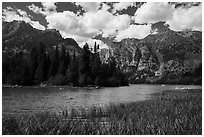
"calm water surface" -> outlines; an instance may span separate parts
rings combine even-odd
[[[167,85],[142,85],[132,85],[124,87],[109,88],[93,89],[85,89],[65,87],[33,87],[11,88],[2,88],[2,109],[3,115],[12,114],[16,114],[35,113],[41,111],[48,111],[60,113],[61,111],[72,108],[78,108],[83,107],[87,108],[93,106],[105,106],[111,103],[120,103],[140,101],[152,98],[151,94],[157,92],[161,92],[164,90],[180,89],[185,88],[201,89],[201,86],[197,86]]]

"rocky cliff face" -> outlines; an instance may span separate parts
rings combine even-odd
[[[152,25],[151,34],[144,38],[140,40],[136,39],[124,39],[119,42],[113,42],[108,41],[109,50],[102,50],[101,55],[101,59],[105,61],[109,56],[115,56],[118,66],[126,73],[128,78],[131,83],[140,83],[144,82],[153,83],[163,83],[167,82],[174,83],[174,81],[183,81],[185,73],[193,73],[198,70],[199,67],[201,67],[202,59],[202,33],[197,31],[186,31],[176,32],[168,28],[168,26],[163,22],[159,22]],[[100,40],[106,42],[104,38]],[[189,76],[190,79],[193,76]],[[184,79],[188,82],[186,78]]]

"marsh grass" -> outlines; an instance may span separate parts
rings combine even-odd
[[[78,110],[72,109],[69,111],[66,110],[59,114],[53,113],[48,113],[48,112],[30,115],[8,116],[3,117],[2,124],[2,130],[3,134],[25,134],[44,135],[42,134],[50,135],[54,134],[65,135],[74,134],[87,135],[98,134],[115,135],[126,134],[124,135],[133,134],[152,134],[157,135],[166,134],[170,135],[177,134],[181,135],[188,134],[202,134],[202,95],[201,90],[184,90],[180,91],[166,91],[155,95],[155,99],[139,102],[134,102],[126,104],[111,104],[105,108],[99,107],[93,107],[89,109],[84,109]]]

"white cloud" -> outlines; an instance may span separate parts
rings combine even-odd
[[[108,5],[104,4],[103,3],[101,10],[99,10],[96,12],[86,12],[83,17],[83,21],[86,27],[94,29],[98,31],[98,33],[101,32],[103,33],[103,36],[110,36],[115,35],[117,31],[123,30],[129,27],[130,22],[131,18],[130,16],[126,14],[120,15],[113,15],[111,12],[107,11],[110,7]]]
[[[66,31],[67,28],[68,30],[71,29],[76,28],[78,26],[78,22],[77,17],[73,12],[68,11],[64,11],[64,12],[53,13],[53,14],[46,16],[46,20],[49,22],[48,27],[56,28],[61,29]]]
[[[114,16],[114,11],[126,9],[130,6],[136,6],[132,3],[118,3],[114,4],[112,12],[108,11],[111,7],[105,3],[93,2],[84,2],[82,3],[76,3],[74,4],[79,5],[86,11],[82,15],[69,11],[57,12],[56,7],[54,3],[42,3],[43,7],[44,8],[40,8],[34,5],[30,5],[29,7],[33,12],[43,14],[48,22],[48,27],[57,29],[65,39],[66,37],[74,38],[77,42],[81,44],[87,41],[92,38],[96,35],[100,33],[104,37],[114,37],[118,42],[124,38],[143,38],[149,34],[151,28],[150,24],[160,21],[165,21],[169,24],[171,29],[178,30],[189,28],[201,30],[202,18],[202,6],[193,6],[186,8],[182,6],[178,8],[174,8],[176,7],[167,3],[160,3],[156,2],[148,3],[143,4],[140,8],[136,11],[135,16],[132,17],[126,14],[115,14]],[[148,25],[130,25],[133,20],[137,23],[148,23]]]
[[[84,14],[83,19],[84,24],[89,28],[94,28],[92,29],[100,30],[102,31],[104,35],[113,35],[116,31],[117,30],[123,30],[127,28],[129,26],[130,22],[130,18],[127,14],[121,15],[115,15],[115,16],[109,12],[105,10],[99,10],[99,11],[92,13],[93,12],[88,12]]]
[[[40,7],[34,5],[33,3],[32,5],[26,6],[30,9],[29,10],[33,11],[33,12],[38,14],[42,12],[42,8],[38,8]]]
[[[171,19],[167,20],[167,24],[169,24],[171,29],[178,31],[180,30],[189,29],[202,31],[202,4],[198,5],[200,6],[192,6],[189,8],[185,8],[181,7],[176,9],[175,10],[173,14],[173,17]]]
[[[160,21],[166,21],[166,23],[170,25],[170,28],[176,31],[179,31],[185,29],[202,30],[202,4],[201,4],[198,6],[193,6],[192,3],[190,7],[188,3],[187,2],[186,6],[182,6],[178,8],[174,8],[176,7],[167,3],[162,2],[162,3],[155,2],[151,2],[149,3],[144,4],[136,11],[135,16],[135,22],[140,23],[154,23]]]
[[[130,25],[129,28],[126,29],[122,31],[119,31],[118,34],[115,39],[118,41],[120,41],[125,38],[136,38],[141,39],[145,37],[149,34],[151,29],[151,25],[149,24],[147,25]]]
[[[40,30],[44,30],[46,28],[37,21],[32,21],[29,17],[26,12],[20,9],[19,9],[15,11],[13,10],[15,9],[8,8],[10,9],[6,8],[8,9],[3,9],[3,14],[2,12],[3,16],[2,17],[4,21],[10,22],[14,20],[18,20],[25,21],[27,23],[28,23],[35,28]]]
[[[25,20],[23,21],[27,22],[31,20],[26,16],[22,16],[18,15],[20,14],[18,11],[19,14],[16,13],[18,12],[14,11],[10,11],[5,9],[3,9],[3,14],[2,12],[3,16],[2,17],[4,21],[6,21],[10,22],[14,20]]]
[[[17,11],[21,16],[26,17],[28,16],[26,12],[20,9],[17,10]]]
[[[110,6],[104,3],[103,3],[101,7],[101,10],[107,11],[108,10],[111,8]]]
[[[115,35],[117,30],[119,31],[128,28],[130,23],[130,18],[127,14],[121,15],[114,15],[108,11],[109,7],[108,5],[104,4],[101,9],[96,11],[97,12],[86,12],[82,15],[77,15],[74,13],[70,11],[57,12],[46,16],[46,19],[49,24],[48,25],[49,28],[54,28],[59,30],[63,37],[71,37],[75,39],[76,41],[80,43],[88,40],[89,39],[102,32],[104,36],[108,36]]]
[[[80,5],[85,11],[90,12],[95,12],[99,9],[100,5],[100,3],[98,2],[76,2],[75,4],[79,6]]]
[[[66,37],[71,37],[75,39],[77,42],[81,42],[90,38],[97,34],[97,30],[90,28],[86,27],[83,21],[82,16],[78,16],[72,12],[68,11],[63,11],[65,12],[60,12],[51,14],[47,16],[46,17],[47,22],[49,23],[48,26],[50,28],[54,28],[59,30],[63,37],[68,38]]]
[[[56,7],[57,8],[55,4],[55,2],[42,2],[43,8],[44,6],[45,11],[56,11]]]
[[[154,23],[160,21],[165,21],[170,18],[172,18],[173,8],[170,4],[163,2],[159,3],[155,2],[151,2],[144,4],[136,11],[135,16],[135,22],[140,23]]]
[[[7,7],[7,10],[13,10],[13,8],[11,7]]]
[[[46,28],[37,21],[32,21],[28,22],[32,27],[40,30],[46,30],[44,29]]]
[[[113,6],[113,10],[112,10],[114,14],[116,11],[122,11],[120,10],[126,9],[131,6],[134,6],[134,3],[132,2],[118,2],[120,3],[115,3]]]
[[[44,15],[45,16],[56,12],[56,8],[57,8],[55,4],[55,2],[43,2],[41,3],[43,7],[44,8],[41,8],[37,6],[34,5],[34,4],[27,6],[29,9],[35,13]]]

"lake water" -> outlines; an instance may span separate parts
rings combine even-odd
[[[146,85],[143,84],[139,85],[132,85],[124,87],[107,88],[93,89],[72,88],[64,86],[62,87],[53,86],[51,87],[33,87],[11,88],[2,88],[2,111],[3,115],[12,114],[24,114],[35,113],[41,111],[48,111],[60,113],[61,111],[72,108],[78,108],[83,107],[87,108],[93,106],[105,106],[111,103],[121,103],[141,101],[152,98],[151,94],[157,92],[161,92],[165,90],[181,89],[186,88],[201,89],[201,86],[196,86],[184,85],[186,86],[178,85]]]

